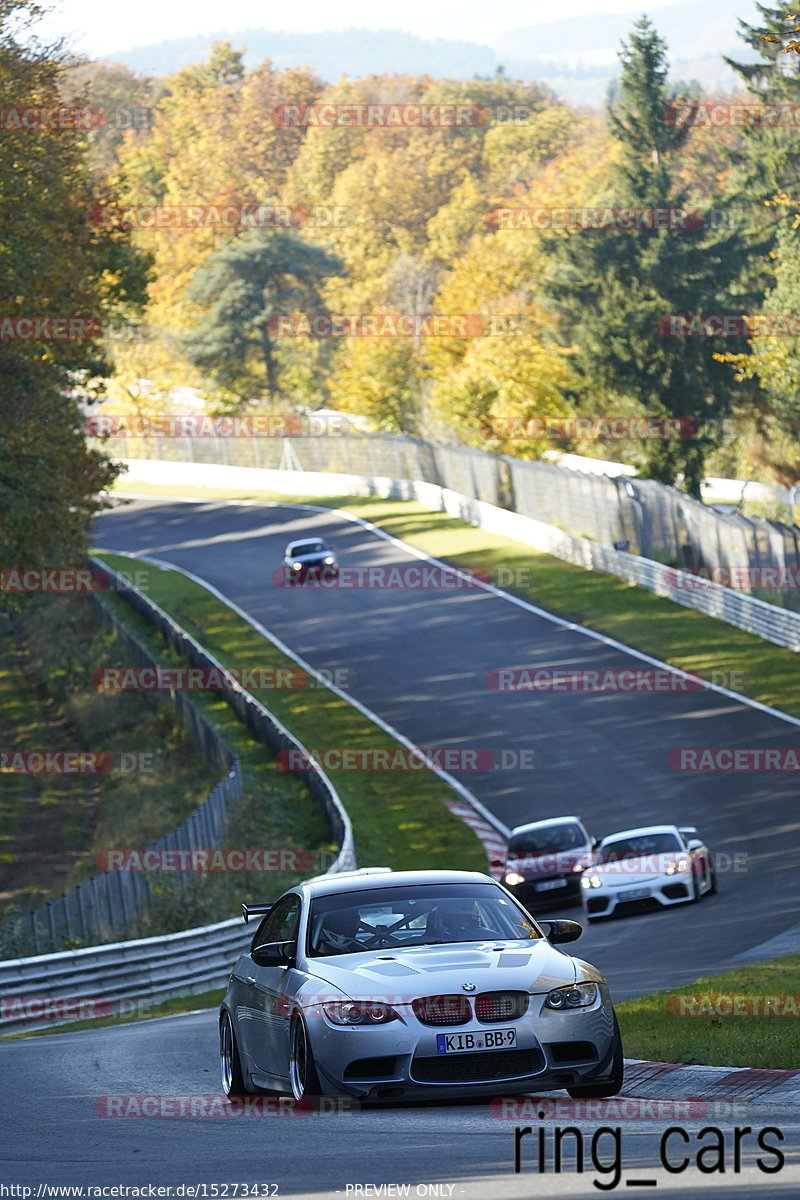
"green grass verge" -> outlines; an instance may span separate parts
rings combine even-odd
[[[486,853],[476,835],[444,806],[443,799],[452,795],[446,785],[429,770],[329,771],[353,825],[357,859],[361,865],[387,865],[397,869],[452,868],[486,870]],[[297,671],[297,665],[207,590],[175,571],[161,571],[148,565],[148,594],[228,668]],[[291,689],[256,690],[252,693],[306,746],[321,745],[370,749],[396,748],[398,743],[344,700],[322,686]],[[155,635],[151,626],[113,594],[105,593],[135,633],[153,649]],[[212,704],[217,715],[225,708],[235,726],[239,723],[221,699],[207,700],[213,693],[192,693],[206,706]],[[131,559],[104,553],[97,555],[112,567],[130,573]],[[271,761],[269,768],[290,779]],[[269,754],[262,749],[262,761]]]
[[[752,964],[667,991],[658,992],[616,1005],[626,1056],[651,1061],[718,1066],[798,1069],[797,1017],[800,1010],[800,954],[764,963]]]

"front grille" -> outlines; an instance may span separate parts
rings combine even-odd
[[[598,897],[594,898],[590,897],[587,901],[587,912],[596,912],[605,911],[608,906],[608,900]]]
[[[541,1069],[544,1060],[539,1048],[532,1050],[514,1050],[456,1054],[416,1058],[412,1060],[410,1071],[411,1078],[422,1083],[468,1083],[489,1082],[531,1075]]]
[[[665,896],[669,899],[678,899],[688,897],[690,893],[686,883],[678,882],[663,886],[662,890]]]
[[[516,1020],[523,1016],[527,1009],[529,998],[528,993],[519,991],[509,992],[498,991],[479,994],[475,1002],[475,1014],[478,1020],[483,1023],[495,1023]]]
[[[426,997],[417,999],[412,1002],[412,1008],[417,1019],[422,1023],[429,1026],[450,1026],[468,1023],[473,1018],[469,1000],[464,996],[456,994]]]
[[[396,1058],[391,1056],[360,1059],[350,1063],[344,1071],[344,1080],[364,1080],[383,1079],[394,1076],[396,1072]]]
[[[548,1052],[552,1061],[560,1063],[595,1059],[597,1055],[596,1047],[592,1043],[581,1041],[563,1042],[547,1044],[545,1048]]]

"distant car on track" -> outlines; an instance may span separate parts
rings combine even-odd
[[[292,542],[287,545],[283,561],[284,581],[289,586],[305,581],[310,575],[326,580],[334,580],[338,574],[338,563],[334,551],[322,538],[307,539]]]
[[[597,969],[556,947],[580,936],[581,925],[570,921],[536,922],[499,883],[480,873],[452,871],[392,871],[377,869],[318,877],[293,887],[272,905],[242,905],[246,916],[262,916],[250,948],[235,964],[219,1015],[222,1088],[229,1096],[262,1089],[292,1093],[297,1100],[318,1095],[343,1095],[371,1101],[493,1095],[566,1088],[573,1098],[615,1095],[623,1084],[623,1048],[607,982]]]
[[[656,825],[618,832],[603,839],[597,850],[593,864],[581,876],[582,905],[589,921],[646,907],[665,907],[699,900],[702,896],[717,892],[716,876],[708,847],[702,842],[695,827],[678,827],[674,825]]]
[[[580,881],[583,870],[591,863],[593,848],[599,844],[587,831],[579,817],[567,816],[520,825],[512,830],[507,849],[503,873],[503,882],[526,907],[535,912],[546,905],[572,903],[580,903],[581,895]]]

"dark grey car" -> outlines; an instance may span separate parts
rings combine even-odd
[[[303,582],[313,575],[327,582],[335,580],[338,575],[338,562],[333,550],[322,538],[308,538],[301,541],[295,541],[287,545],[283,562],[283,582],[288,586]]]

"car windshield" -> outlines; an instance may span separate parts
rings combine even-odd
[[[497,940],[529,941],[543,936],[528,916],[494,884],[471,883],[467,884],[438,884],[369,889],[318,897],[312,902],[309,923],[308,956],[316,957],[427,945],[438,945],[459,942]]]
[[[655,833],[620,839],[601,848],[599,858],[600,863],[609,863],[656,854],[677,853],[683,849],[677,837],[671,833]]]
[[[581,848],[587,844],[587,839],[581,827],[574,823],[549,826],[524,832],[512,837],[508,846],[508,855],[525,854],[549,853]]]
[[[288,552],[289,556],[295,557],[318,553],[324,553],[328,549],[323,541],[319,540],[312,540],[314,541],[299,542],[290,546]]]

